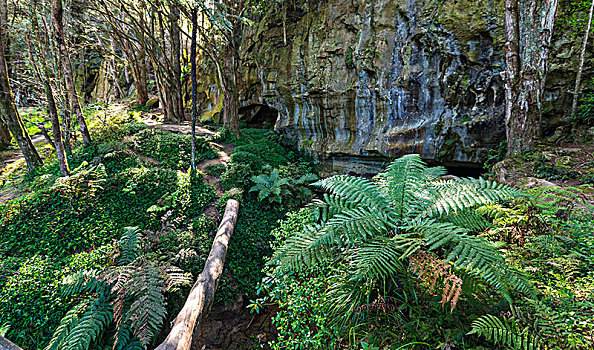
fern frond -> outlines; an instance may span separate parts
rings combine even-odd
[[[445,305],[447,303],[451,303],[451,312],[456,306],[462,291],[463,280],[452,272],[452,265],[445,260],[439,259],[433,254],[423,251],[419,251],[410,257],[410,266],[413,272],[418,273],[418,279],[424,281],[429,282],[429,292],[433,292],[439,280],[443,284],[441,305]]]
[[[362,206],[360,207],[344,211],[335,215],[323,224],[323,231],[333,232],[337,235],[343,235],[348,243],[353,243],[364,240],[368,238],[383,234],[388,234],[391,229],[394,229],[394,224],[383,217],[378,212]]]
[[[356,177],[345,175],[339,175],[313,183],[313,185],[343,198],[354,205],[367,208],[371,211],[376,211],[378,216],[385,218],[392,216],[392,211],[387,200],[374,183],[364,178]]]
[[[145,348],[141,342],[133,335],[131,330],[128,324],[118,329],[118,331],[115,336],[115,343],[112,349],[115,350],[145,350]]]
[[[356,203],[349,201],[345,198],[332,194],[324,194],[322,200],[315,199],[306,207],[311,211],[314,216],[314,222],[326,222],[335,215],[343,211],[350,210],[356,207]]]
[[[139,246],[141,234],[140,230],[136,227],[126,227],[124,233],[121,238],[119,242],[120,248],[120,252],[119,256],[117,260],[117,265],[120,266],[126,265],[131,263],[140,255],[140,251]]]
[[[303,228],[302,231],[288,238],[284,245],[277,250],[270,263],[277,266],[280,271],[299,271],[318,263],[326,260],[332,256],[331,251],[336,242],[340,237],[331,232],[321,230],[322,225],[311,225]]]
[[[401,261],[400,257],[404,248],[399,244],[400,242],[393,238],[379,237],[371,241],[364,243],[360,248],[352,249],[351,268],[354,272],[354,278],[364,278],[377,279],[388,278],[395,273],[398,269],[402,270],[404,266]]]
[[[427,181],[430,180],[435,173],[434,171],[427,171],[427,167],[418,154],[410,154],[397,159],[390,164],[384,173],[381,173],[376,176],[383,191],[387,196],[399,218],[403,218],[407,213],[412,203],[420,204],[420,202],[428,203],[426,192],[427,192]]]
[[[112,320],[112,309],[111,305],[103,300],[103,298],[96,298],[85,312],[73,329],[69,333],[65,340],[64,338],[62,349],[67,350],[87,350],[91,344],[99,339],[104,330],[108,327]]]
[[[134,295],[135,299],[125,317],[125,320],[130,323],[131,328],[134,330],[134,334],[144,346],[148,346],[153,337],[157,334],[167,314],[165,298],[163,294],[163,282],[159,273],[159,269],[154,266],[148,266],[142,269],[139,269],[130,281],[129,286],[130,294]]]
[[[103,290],[105,286],[104,282],[98,279],[99,271],[95,270],[87,270],[85,271],[80,271],[64,277],[62,281],[62,288],[61,292],[63,296],[70,297],[76,296],[84,292],[93,293]]]
[[[492,341],[497,344],[501,344],[519,350],[536,350],[541,349],[542,343],[541,339],[536,335],[532,334],[528,329],[520,330],[513,320],[504,319],[503,321],[496,317],[491,315],[485,315],[472,322],[472,330],[468,334],[475,334],[484,336],[487,340]]]
[[[159,267],[160,274],[164,277],[163,286],[163,291],[166,292],[175,287],[180,286],[191,283],[191,274],[186,273],[181,269],[177,267],[168,265]]]
[[[447,222],[451,223],[459,227],[467,229],[478,232],[484,230],[488,227],[488,223],[485,218],[481,215],[474,209],[464,209],[461,211],[442,218],[440,221]]]
[[[45,350],[58,350],[62,349],[63,344],[68,335],[79,322],[80,313],[87,307],[87,304],[83,302],[74,307],[66,313],[66,314],[62,319],[59,326],[54,332],[52,338],[49,343],[45,348]]]
[[[500,201],[512,199],[520,195],[520,191],[506,185],[482,179],[464,178],[457,179],[438,181],[433,184],[434,191],[432,193],[435,197],[431,200],[431,204],[418,213],[416,217],[420,218],[429,217],[442,217],[471,208],[483,205],[496,203]]]
[[[533,295],[534,291],[527,281],[518,273],[506,266],[502,254],[498,251],[487,241],[480,237],[467,235],[466,231],[449,223],[439,223],[433,220],[419,220],[410,224],[407,228],[410,232],[417,232],[424,238],[429,251],[440,249],[445,249],[448,255],[446,261],[451,261],[456,269],[464,269],[467,273],[483,280],[493,287],[505,298],[511,303],[510,290],[516,290]]]

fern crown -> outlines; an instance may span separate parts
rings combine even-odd
[[[487,222],[475,211],[476,207],[514,198],[521,193],[516,189],[480,178],[458,178],[445,180],[440,178],[447,173],[443,167],[427,167],[418,154],[411,154],[396,160],[372,180],[353,176],[341,175],[318,181],[314,185],[326,192],[322,199],[315,201],[308,207],[315,219],[316,224],[305,227],[287,240],[284,246],[278,249],[272,261],[277,267],[277,272],[299,271],[320,263],[337,262],[347,267],[342,283],[336,285],[338,293],[335,299],[345,301],[336,305],[352,310],[353,283],[379,285],[391,280],[400,271],[408,265],[403,262],[419,252],[433,254],[442,264],[451,266],[452,274],[448,281],[460,281],[453,272],[467,280],[481,281],[492,286],[511,303],[511,290],[518,290],[530,293],[532,289],[522,277],[507,267],[501,253],[486,240],[470,233],[486,228]],[[447,301],[456,302],[458,294],[451,294]],[[366,292],[364,298],[368,303],[371,292]]]

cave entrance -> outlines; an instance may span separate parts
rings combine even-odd
[[[452,166],[446,165],[445,167],[447,170],[449,175],[452,175],[460,177],[467,177],[478,178],[485,174],[487,170],[481,167],[463,166]]]
[[[254,104],[247,106],[239,108],[240,120],[246,123],[248,127],[253,128],[272,129],[276,123],[279,116],[279,112],[278,110],[267,105],[259,104]]]

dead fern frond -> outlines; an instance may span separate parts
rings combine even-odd
[[[457,276],[452,271],[452,265],[444,259],[439,259],[434,255],[425,251],[419,250],[409,257],[409,265],[412,271],[418,275],[418,279],[429,283],[429,293],[433,292],[439,282],[443,283],[441,304],[450,303],[451,311],[455,308],[459,299],[462,290],[463,280]]]

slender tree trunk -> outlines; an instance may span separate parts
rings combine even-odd
[[[10,145],[12,137],[11,137],[7,124],[0,120],[0,150],[7,149]]]
[[[118,100],[124,97],[123,91],[121,87],[119,82],[119,78],[117,73],[116,58],[116,44],[114,39],[112,37],[111,42],[111,46],[112,56],[110,59],[110,74],[112,78],[112,87],[114,92],[114,96],[116,100]]]
[[[56,151],[60,171],[63,177],[69,176],[70,172],[63,142],[61,128],[53,90],[50,80],[55,80],[55,75],[48,65],[50,61],[50,56],[45,50],[40,58],[38,47],[27,38],[27,44],[30,62],[34,69],[37,79],[42,81],[47,102],[47,111],[51,121],[54,140],[52,140],[42,124],[38,126],[48,141]],[[39,29],[36,13],[32,13],[33,18],[31,22],[33,32],[37,34],[41,46],[46,47],[50,47],[50,37],[47,32]],[[40,62],[43,72],[39,69],[36,57]]]
[[[7,62],[4,56],[4,42],[6,35],[7,23],[4,22],[3,16],[0,16],[0,115],[2,120],[7,126],[10,132],[16,141],[21,150],[29,169],[32,170],[42,165],[42,161],[28,134],[14,102],[14,96],[11,89],[8,73]],[[0,0],[0,9],[5,12],[7,4],[6,0]]]
[[[239,134],[239,115],[238,113],[239,107],[236,82],[236,70],[235,53],[230,43],[223,57],[223,73],[225,81],[223,85],[224,100],[223,109],[223,122],[226,127],[230,129],[232,133],[236,136]]]
[[[54,57],[56,58],[55,62],[55,71],[57,72],[56,87],[60,100],[62,116],[61,121],[61,126],[63,130],[63,142],[66,154],[70,157],[72,154],[72,144],[73,140],[72,129],[72,119],[69,108],[69,100],[66,81],[63,71],[61,68],[63,65],[61,56],[58,49],[55,46],[55,42],[51,39],[50,41]]]
[[[7,124],[0,120],[0,150],[5,149],[9,147],[11,143],[11,136]],[[0,21],[3,23],[8,23],[8,18],[7,9],[4,3],[0,8],[0,15],[2,18]],[[4,52],[6,59],[8,65],[9,63],[9,43],[7,42]],[[11,69],[7,67],[8,71]]]
[[[60,86],[64,84],[58,84],[61,102],[62,110],[62,117],[61,121],[64,132],[64,143],[65,151],[68,156],[72,156],[72,118],[68,106],[68,99],[67,92]],[[59,75],[58,80],[61,80]]]
[[[592,20],[594,9],[594,0],[592,0],[589,12],[588,19],[585,31],[581,49],[580,60],[578,65],[578,69],[576,77],[575,87],[573,93],[573,99],[572,104],[571,115],[575,115],[577,111],[577,107],[578,103],[579,95],[581,88],[581,82],[586,51]]]
[[[550,43],[558,0],[505,0],[506,39],[506,129],[508,146],[506,155],[511,156],[520,152],[534,148],[538,139],[540,138],[544,87]]]
[[[70,106],[72,111],[76,117],[82,136],[84,146],[91,146],[91,139],[78,97],[76,90],[72,68],[72,64],[69,56],[68,49],[65,42],[63,27],[63,11],[62,0],[52,0],[52,11],[51,11],[57,45],[60,53],[64,75],[66,82],[66,86],[69,96]]]
[[[184,121],[184,117],[181,82],[181,34],[179,26],[180,12],[176,4],[170,4],[170,26],[171,48],[171,58],[172,72],[171,81],[172,91],[170,91],[170,104],[171,102],[170,111],[171,113],[170,118],[174,121]]]
[[[49,80],[45,79],[43,83],[47,101],[48,105],[47,109],[49,114],[52,126],[52,130],[54,141],[54,145],[57,155],[60,171],[62,176],[66,177],[70,175],[70,171],[65,151],[59,119],[54,96]]]
[[[56,148],[54,142],[44,124],[38,122],[34,122],[26,118],[22,118],[24,122],[29,123],[36,126],[44,137],[50,146],[55,150]]]
[[[198,9],[196,5],[192,9],[191,21],[192,23],[191,44],[190,49],[191,71],[192,93],[191,139],[191,170],[193,174],[196,172],[196,131],[197,109],[197,86],[196,57],[197,35],[197,13]]]
[[[139,70],[138,78],[135,82],[136,86],[139,105],[145,106],[149,99],[148,94],[148,89],[147,76],[148,66],[147,66],[145,49],[144,46],[139,54],[139,60],[138,64]]]

